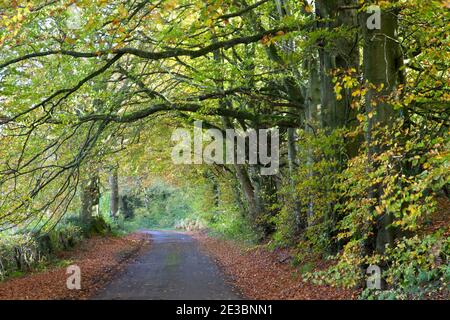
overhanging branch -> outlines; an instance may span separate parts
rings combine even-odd
[[[261,32],[255,35],[242,37],[218,42],[196,50],[180,49],[171,49],[160,52],[153,52],[132,48],[123,48],[92,52],[82,52],[66,50],[55,50],[31,53],[8,61],[0,64],[0,69],[2,69],[19,62],[34,58],[56,55],[60,54],[61,55],[70,56],[76,58],[93,58],[100,57],[111,54],[120,55],[128,54],[150,60],[158,60],[185,56],[195,58],[202,56],[220,49],[227,49],[240,44],[248,44],[260,41],[262,38],[269,36],[274,36],[280,32],[290,32],[296,29],[292,27],[284,27]]]

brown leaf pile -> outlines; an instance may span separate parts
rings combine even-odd
[[[278,254],[259,247],[251,249],[240,246],[233,242],[213,238],[209,237],[204,234],[194,234],[195,238],[198,240],[202,247],[223,269],[226,274],[233,280],[233,284],[242,292],[243,296],[250,299],[265,300],[344,300],[355,299],[358,293],[355,291],[335,288],[328,286],[319,286],[303,282],[299,273]]]
[[[72,250],[64,252],[58,255],[59,258],[70,260],[71,264],[79,266],[81,270],[81,290],[68,290],[66,283],[68,276],[65,267],[55,267],[40,273],[34,273],[18,278],[8,280],[0,284],[0,300],[40,300],[87,299],[92,296],[108,282],[141,252],[149,245],[149,239],[147,235],[140,233],[136,233],[123,237],[95,237],[85,240]]]

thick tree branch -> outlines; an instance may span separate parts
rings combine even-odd
[[[152,60],[158,60],[185,56],[193,58],[200,57],[220,49],[227,49],[240,44],[248,44],[260,41],[264,37],[277,35],[276,34],[281,31],[286,33],[296,29],[292,27],[282,27],[275,29],[261,32],[255,35],[242,37],[218,42],[196,50],[180,49],[171,49],[160,52],[153,52],[132,48],[123,48],[107,50],[95,52],[83,52],[63,50],[54,50],[42,52],[36,52],[19,57],[0,64],[0,69],[2,69],[16,63],[34,58],[55,55],[59,54],[76,58],[92,58],[99,57],[111,54],[121,55],[128,54],[142,58]]]
[[[225,109],[221,108],[217,109],[210,109],[202,110],[204,106],[192,103],[176,104],[160,103],[144,109],[122,115],[106,114],[96,114],[85,116],[80,118],[80,122],[103,121],[121,123],[130,123],[138,121],[160,112],[178,111],[187,112],[199,112],[204,115],[215,116],[224,116],[236,119],[247,120],[257,123],[273,126],[277,125],[282,127],[299,126],[297,118],[291,118],[283,116],[269,115],[257,115],[250,112],[230,109]]]
[[[60,104],[63,100],[68,98],[72,94],[81,88],[84,84],[98,76],[103,73],[111,67],[114,63],[120,59],[123,54],[117,54],[110,60],[101,68],[90,74],[77,83],[78,84],[71,88],[63,89],[57,91],[40,103],[14,116],[9,118],[0,116],[0,125],[8,123],[16,120],[22,116],[39,108],[44,106],[49,103],[58,96],[63,95],[54,105],[54,107]]]

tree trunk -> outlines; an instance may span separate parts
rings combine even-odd
[[[317,63],[314,59],[310,59],[308,63],[309,77],[309,83],[307,97],[307,105],[305,111],[305,131],[311,134],[315,134],[315,130],[320,126],[321,122],[321,116],[320,101],[321,97],[320,84],[320,77],[318,71],[319,67]],[[311,196],[308,202],[307,216],[308,220],[308,225],[311,220],[314,214],[314,200]],[[311,166],[314,161],[311,151],[309,149],[307,159],[307,164]],[[309,174],[311,177],[313,174],[312,169]]]
[[[296,144],[297,138],[296,128],[288,128],[287,131],[288,163],[290,189],[292,197],[290,201],[293,201],[293,213],[295,217],[297,231],[299,231],[305,227],[301,214],[301,205],[296,195],[295,189],[296,187],[295,175],[297,166],[297,148]],[[305,105],[305,99],[302,93],[302,88],[294,77],[285,77],[283,80],[283,84],[287,95],[290,101],[299,105]],[[278,14],[280,18],[291,15],[291,11],[284,0],[276,0]],[[295,50],[295,43],[292,39],[283,43],[283,51],[288,54]],[[273,52],[274,48],[272,48],[272,52],[268,50],[268,57],[277,63],[280,63],[285,66],[286,62]],[[290,68],[300,79],[300,76],[296,67],[291,65]],[[300,118],[299,110],[294,108],[290,108],[291,113],[296,114],[296,112]]]
[[[347,33],[358,26],[357,13],[357,9],[352,9],[340,10],[341,7],[354,7],[358,4],[358,0],[318,0],[316,3],[316,16],[325,22],[318,22],[318,28],[325,31],[328,36],[323,38],[319,43],[320,77],[320,85],[321,123],[323,128],[329,133],[337,129],[356,125],[356,110],[352,110],[352,100],[351,89],[344,88],[341,93],[341,98],[338,98],[334,88],[335,86],[334,77],[339,78],[341,74],[347,73],[354,68],[355,75],[359,67],[360,59],[359,55],[358,38],[357,34],[348,37]],[[333,239],[333,231],[338,219],[334,211],[335,202],[328,203],[329,210],[325,213],[325,218],[329,223],[328,238]],[[355,139],[346,143],[346,149],[348,157],[353,157],[357,155],[359,139]],[[333,168],[333,172],[340,172],[344,167],[344,159],[347,158],[343,152],[334,155],[338,165]],[[334,246],[335,242],[331,241],[331,251],[335,250]]]
[[[119,198],[119,206],[121,214],[123,215],[125,219],[132,219],[134,216],[134,211],[131,197],[127,195],[120,195]]]
[[[366,135],[366,139],[368,143],[368,155],[369,167],[373,164],[373,155],[378,152],[383,151],[372,142],[372,132],[375,127],[391,127],[393,121],[397,115],[393,108],[386,99],[393,93],[400,80],[400,70],[403,60],[399,44],[397,40],[397,34],[398,22],[396,13],[391,11],[381,11],[381,29],[369,30],[366,25],[367,17],[366,15],[362,22],[362,27],[364,31],[364,74],[367,82],[378,87],[383,86],[383,90],[378,90],[374,88],[370,88],[366,96],[366,112],[369,117]],[[377,223],[376,242],[376,248],[378,252],[383,253],[385,249],[386,244],[392,244],[394,240],[393,230],[388,227],[392,224],[393,218],[392,213],[386,212],[379,219]],[[372,196],[379,199],[384,193],[383,186],[380,185],[376,190],[372,190]]]
[[[85,227],[89,228],[92,222],[93,211],[93,207],[99,204],[100,193],[99,188],[99,179],[97,173],[90,178],[82,183],[81,198],[81,204],[80,219],[82,223]]]
[[[117,167],[116,167],[112,169],[109,177],[109,181],[111,193],[110,198],[110,216],[114,219],[116,219],[118,215],[119,207],[119,190],[118,175],[118,171]]]
[[[359,55],[357,35],[352,37],[342,35],[321,43],[319,52],[320,60],[321,88],[321,102],[323,115],[322,119],[324,128],[331,130],[344,127],[355,117],[355,113],[351,107],[351,103],[352,99],[350,90],[346,90],[342,95],[342,99],[338,100],[334,88],[332,71],[338,70],[345,71],[353,68],[359,70]],[[340,10],[339,8],[344,6],[351,7],[358,5],[358,0],[318,0],[316,3],[316,11],[319,18],[326,19],[326,22],[319,23],[319,28],[325,28],[331,34],[340,27],[347,31],[358,26],[357,15],[357,10]]]
[[[236,176],[240,184],[246,200],[247,200],[248,210],[251,218],[255,221],[258,216],[258,207],[253,186],[244,165],[235,164],[234,167],[236,172]]]

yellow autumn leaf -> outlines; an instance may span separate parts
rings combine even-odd
[[[309,4],[307,4],[304,9],[306,11],[304,12],[311,13],[313,12],[313,7]]]
[[[352,97],[355,97],[360,96],[361,92],[359,89],[357,90],[356,90],[352,93]]]
[[[128,11],[123,4],[121,4],[118,9],[119,14],[122,19],[127,17],[128,15]]]
[[[178,3],[177,4],[177,0],[171,0],[167,1],[164,5],[164,9],[167,10],[172,10],[176,7]]]

